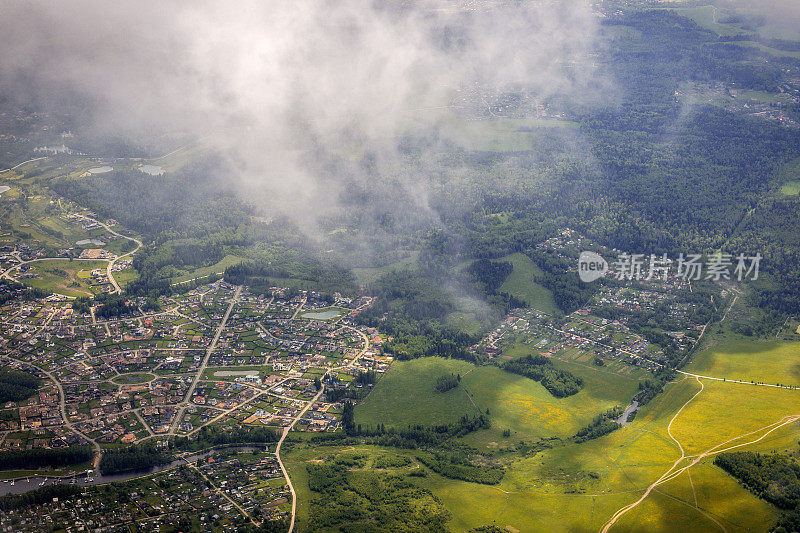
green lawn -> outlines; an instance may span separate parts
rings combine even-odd
[[[526,302],[528,306],[539,310],[545,313],[554,315],[561,314],[553,299],[552,293],[547,289],[534,281],[535,277],[544,273],[527,255],[520,253],[516,253],[500,259],[512,263],[515,268],[500,288],[500,292],[506,292]]]
[[[410,424],[434,425],[455,422],[464,414],[475,415],[477,412],[460,386],[445,393],[435,391],[434,386],[438,377],[449,373],[464,374],[475,366],[464,361],[434,357],[427,357],[409,361],[399,361],[392,364],[390,368],[371,393],[355,410],[356,422],[374,426],[382,423],[387,426],[404,427]]]

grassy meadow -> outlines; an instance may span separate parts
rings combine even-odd
[[[94,285],[91,280],[91,271],[95,269],[106,269],[107,261],[54,259],[30,263],[30,273],[36,273],[38,277],[21,280],[24,284],[69,296],[90,296],[101,292],[99,286]],[[18,275],[18,269],[13,275]]]
[[[516,253],[502,258],[501,260],[510,262],[513,266],[513,271],[500,288],[500,292],[506,292],[524,301],[531,307],[548,314],[556,315],[561,314],[553,299],[552,292],[533,281],[544,272],[524,254]]]
[[[374,426],[382,423],[392,427],[405,427],[410,424],[434,425],[454,422],[464,415],[474,415],[478,412],[460,386],[447,392],[441,393],[434,390],[437,377],[451,373],[463,375],[475,367],[470,363],[458,360],[432,357],[406,361],[400,361],[393,363],[387,373],[378,383],[367,399],[355,408],[356,422]]]

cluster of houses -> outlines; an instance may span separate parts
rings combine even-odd
[[[74,311],[71,300],[57,296],[31,301],[12,299],[0,307],[0,363],[39,375],[45,384],[38,396],[3,406],[5,416],[0,419],[0,447],[58,446],[82,441],[63,421],[59,405],[62,399],[67,422],[76,430],[101,443],[132,443],[163,434],[190,435],[208,423],[285,426],[292,422],[317,393],[321,378],[327,375],[329,388],[361,387],[354,378],[364,371],[386,372],[392,359],[381,353],[382,339],[374,329],[356,325],[352,315],[374,302],[370,297],[353,299],[310,292],[295,293],[278,287],[265,296],[239,288],[220,281],[160,300],[160,310],[147,313],[138,310],[142,301],[128,301],[133,314],[109,319]],[[337,430],[342,406],[325,402],[323,396],[296,423],[298,428],[314,431]],[[41,438],[32,432],[40,428],[48,428]]]

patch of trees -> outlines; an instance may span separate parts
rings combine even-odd
[[[15,299],[20,299],[28,301],[46,297],[52,293],[43,289],[28,287],[23,284],[13,281],[4,279],[0,281],[0,306]]]
[[[483,285],[487,294],[495,294],[513,271],[513,265],[509,262],[504,262],[493,261],[486,259],[478,259],[470,264],[465,271],[472,276],[475,280]]]
[[[556,368],[550,359],[541,355],[529,355],[505,362],[500,366],[505,371],[520,375],[541,383],[552,395],[558,398],[564,398],[578,393],[583,385],[582,379],[565,370]]]
[[[477,465],[473,463],[464,454],[435,452],[431,454],[421,454],[416,457],[420,462],[435,472],[447,478],[477,483],[492,485],[498,484],[503,478],[505,471],[500,465]]]
[[[714,463],[734,477],[754,494],[782,509],[794,509],[800,506],[800,466],[794,458],[781,454],[762,454],[754,452],[729,452],[720,454],[716,458]]]
[[[673,379],[676,375],[675,371],[669,368],[663,367],[654,374],[654,379],[649,379],[639,383],[639,391],[634,397],[640,407],[647,404],[659,394],[663,391],[664,386]]]
[[[487,429],[491,426],[488,416],[482,414],[476,417],[462,416],[457,422],[433,426],[414,425],[403,428],[386,427],[382,424],[376,427],[364,426],[355,422],[353,404],[347,400],[344,405],[342,420],[344,434],[332,433],[316,435],[311,438],[312,442],[323,444],[334,444],[343,441],[352,442],[352,439],[369,444],[409,449],[438,446],[451,439],[461,437],[478,430]]]
[[[365,470],[351,471],[347,465],[336,460],[318,464],[307,465],[309,489],[315,494],[311,501],[309,530],[366,531],[444,531],[451,515],[432,494],[400,476]]]
[[[19,402],[28,399],[36,393],[41,384],[41,380],[36,376],[27,372],[12,370],[0,370],[0,404],[12,401]]]
[[[577,443],[582,443],[608,434],[622,427],[616,420],[621,416],[623,410],[616,408],[597,415],[589,425],[579,430],[572,438]]]
[[[346,387],[342,388],[327,388],[325,392],[327,402],[337,402],[344,399],[355,400],[357,401],[365,398],[370,390],[366,389],[361,389],[350,387]]]
[[[171,459],[170,455],[161,449],[152,444],[141,444],[118,448],[113,448],[105,450],[102,456],[99,467],[101,474],[106,475],[129,472],[144,471],[156,466],[168,463]]]
[[[183,437],[176,437],[169,445],[181,450],[188,451],[197,451],[216,446],[240,444],[267,444],[279,441],[279,436],[273,429],[265,427],[239,427],[228,429],[218,427],[204,426],[193,438]]]
[[[59,484],[46,486],[20,494],[9,494],[4,496],[0,496],[0,510],[5,511],[9,511],[42,504],[52,502],[55,497],[61,500],[77,495],[81,493],[81,488],[73,485]]]
[[[368,287],[368,291],[379,299],[370,311],[372,315],[379,317],[388,314],[393,319],[398,319],[406,322],[423,321],[442,318],[454,309],[450,296],[445,292],[441,285],[425,273],[418,271],[406,270],[402,271],[393,271],[385,275]]]
[[[437,283],[421,274],[407,271],[389,273],[369,287],[370,292],[379,297],[374,306],[359,313],[356,319],[362,325],[379,328],[382,332],[392,336],[393,340],[384,345],[385,350],[399,360],[407,360],[428,356],[442,356],[476,362],[480,361],[480,357],[472,353],[467,349],[479,340],[474,336],[442,323],[444,316],[455,309],[451,299]]]
[[[93,298],[88,296],[84,296],[75,298],[72,303],[72,308],[75,313],[82,314],[88,314],[91,312],[91,308],[93,300]]]
[[[28,450],[8,450],[0,451],[0,470],[36,469],[49,467],[53,468],[84,463],[92,460],[93,454],[92,447],[75,445],[63,448],[35,448]]]
[[[375,468],[399,468],[411,465],[412,461],[408,457],[401,455],[382,455],[375,459],[374,464]]]
[[[365,386],[375,384],[377,380],[377,374],[374,370],[369,370],[365,372],[359,371],[354,380],[358,384]]]
[[[286,278],[299,280],[303,285],[313,289],[329,292],[337,291],[342,292],[355,292],[355,277],[348,270],[344,269],[332,262],[320,260],[305,252],[289,250],[284,250],[278,254],[271,254],[268,258],[240,263],[226,268],[224,272],[224,279],[230,284],[246,284],[252,291],[266,293],[270,287],[280,283]]]
[[[95,297],[95,301],[99,306],[95,312],[96,317],[109,318],[120,317],[131,313],[136,309],[135,306],[129,305],[127,296],[118,294],[103,294]]]
[[[511,309],[527,306],[526,302],[509,293],[498,290],[513,271],[513,264],[505,261],[493,261],[482,258],[472,262],[464,271],[473,283],[471,288],[477,291],[479,296],[483,298],[495,309],[505,314]]]
[[[543,273],[534,277],[534,281],[551,291],[555,303],[562,312],[568,314],[582,307],[595,293],[599,285],[597,282],[588,284],[581,282],[575,272],[571,270],[575,265],[561,257],[541,251],[531,250],[526,254],[539,266]]]
[[[356,318],[360,324],[380,328],[382,332],[393,337],[391,341],[384,344],[384,349],[398,360],[407,360],[429,356],[438,356],[466,360],[477,364],[483,361],[481,357],[469,351],[469,347],[477,342],[477,337],[453,327],[446,326],[436,319],[417,319],[408,317],[404,318],[402,314],[386,308],[386,302],[379,300],[375,307],[362,311]]]
[[[457,387],[460,381],[460,375],[453,374],[442,375],[438,377],[434,386],[434,389],[438,392],[443,393],[451,390]]]
[[[784,511],[771,531],[785,533],[800,531],[800,466],[795,458],[784,454],[762,454],[754,452],[730,452],[719,454],[713,463],[727,472],[754,494]]]

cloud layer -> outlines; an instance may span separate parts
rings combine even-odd
[[[313,157],[361,157],[366,150],[392,157],[399,136],[407,130],[411,110],[446,107],[460,91],[477,88],[477,95],[521,87],[534,99],[576,94],[593,76],[590,57],[598,27],[597,19],[583,0],[483,2],[314,0],[215,2],[107,1],[85,0],[68,3],[6,0],[2,3],[0,80],[4,94],[34,89],[38,96],[55,102],[62,94],[78,94],[92,101],[94,127],[101,132],[134,132],[138,135],[178,131],[199,138],[228,158],[243,189],[263,197],[258,200],[299,209],[331,202],[345,185],[321,173]],[[373,172],[368,179],[380,179],[380,172]]]

